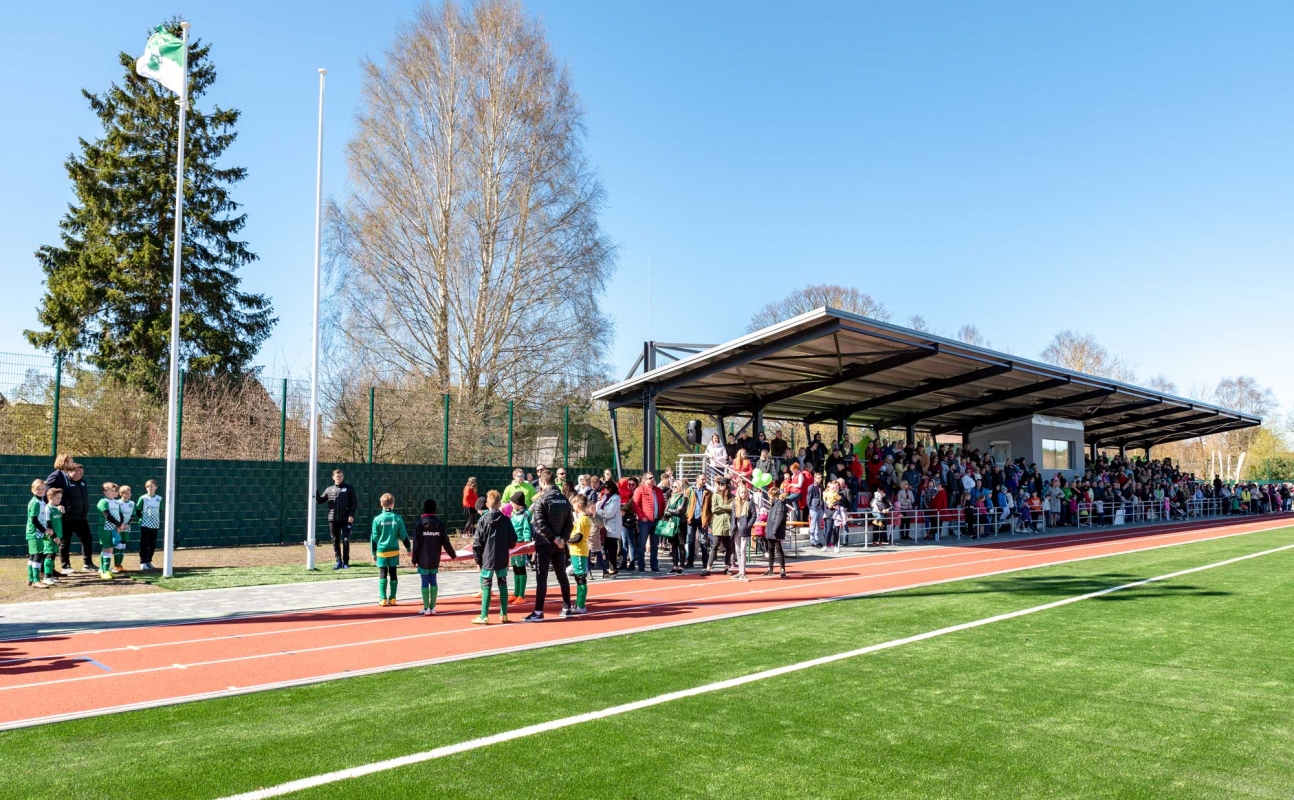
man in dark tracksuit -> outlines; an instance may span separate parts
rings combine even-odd
[[[334,570],[349,568],[349,541],[355,514],[358,507],[357,496],[352,486],[344,482],[344,473],[338,469],[333,472],[334,485],[327,487],[319,493],[316,499],[318,503],[327,502],[329,527],[336,561]]]
[[[96,569],[91,556],[93,548],[88,518],[89,502],[83,467],[69,460],[65,465],[67,471],[57,470],[46,479],[47,488],[59,488],[63,490],[63,503],[65,510],[63,520],[64,535],[61,540],[59,556],[61,569],[64,573],[70,570],[70,545],[74,536],[80,543],[84,571],[92,571]]]
[[[544,621],[543,611],[550,565],[557,578],[563,601],[561,616],[565,618],[571,615],[570,585],[566,571],[568,561],[566,545],[573,527],[573,510],[563,493],[553,485],[551,472],[544,470],[540,478],[540,490],[531,507],[531,523],[536,559],[536,602],[534,611],[522,621]]]

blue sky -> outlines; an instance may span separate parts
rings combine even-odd
[[[605,300],[618,326],[612,362],[623,373],[646,339],[720,342],[741,333],[752,311],[791,288],[815,281],[852,284],[884,300],[899,323],[918,312],[944,334],[973,321],[995,346],[1033,358],[1062,327],[1092,332],[1148,375],[1163,373],[1184,391],[1229,375],[1251,374],[1294,405],[1290,301],[1294,290],[1294,3],[783,3],[585,2],[546,0],[527,4],[542,18],[588,109],[588,150],[609,191],[603,226],[620,247],[620,270]],[[281,321],[259,359],[273,375],[308,370],[316,67],[329,68],[326,191],[337,197],[346,192],[342,152],[358,97],[358,61],[381,53],[415,4],[405,1],[178,4],[126,1],[18,5],[8,10],[0,38],[0,106],[12,112],[0,130],[0,272],[12,310],[0,320],[0,351],[28,352],[20,331],[33,325],[42,288],[33,250],[56,239],[56,225],[71,194],[62,161],[98,129],[78,89],[101,90],[118,76],[117,51],[141,52],[147,28],[171,13],[182,11],[213,50],[220,78],[209,98],[245,114],[230,158],[251,171],[237,194],[250,216],[246,237],[262,260],[243,274],[246,288],[271,294]]]

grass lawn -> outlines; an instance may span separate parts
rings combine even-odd
[[[704,695],[515,742],[303,792],[298,797],[599,797],[1180,798],[1291,797],[1294,782],[1294,556],[1291,550],[718,693]],[[1294,529],[1287,529],[661,631],[323,684],[0,733],[1,797],[219,797],[864,646],[1294,542]]]

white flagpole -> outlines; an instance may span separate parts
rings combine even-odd
[[[180,348],[181,271],[183,223],[182,218],[186,112],[187,108],[187,50],[190,22],[181,22],[184,59],[182,89],[179,100],[175,209],[173,244],[172,309],[168,390],[168,425],[164,507],[164,577],[173,577],[173,556],[175,541],[175,502],[177,475],[178,379]]]
[[[319,72],[319,99],[316,172],[316,213],[314,239],[313,316],[311,380],[309,421],[310,425],[309,468],[308,484],[309,488],[306,541],[308,571],[315,569],[318,438],[319,433],[318,414],[318,370],[320,338],[320,282],[321,260],[322,196],[322,162],[324,97],[326,69],[320,68]]]

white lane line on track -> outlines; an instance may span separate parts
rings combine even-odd
[[[352,677],[372,675],[411,668],[437,665],[558,646],[588,642],[709,622],[739,618],[752,615],[875,596],[1046,567],[1053,563],[1005,569],[969,577],[945,578],[891,588],[852,593],[757,609],[743,610],[701,618],[687,618],[629,630],[620,630],[454,655],[288,680],[221,691],[202,692],[191,695],[158,699],[114,706],[0,723],[0,731],[118,713],[309,685]],[[1059,564],[1099,559],[1117,555],[1155,550],[1193,543],[1179,542],[1119,553],[1100,554],[1055,563]],[[1213,541],[1288,527],[1284,524],[1195,541]]]
[[[205,637],[140,645],[131,645],[0,660],[0,665],[33,661],[84,656],[268,636],[400,621],[411,619],[412,615],[397,616]],[[1073,549],[1073,545],[1085,545],[1114,541],[1145,539],[1188,534],[1236,524],[1233,520],[1222,523],[1194,527],[1189,530],[1175,530],[1179,525],[1165,525],[1098,536],[1091,534],[1070,534],[1042,540],[1017,540],[1008,546],[995,549],[1000,552],[1064,548]],[[831,559],[831,563],[818,568],[792,570],[795,575],[810,575],[858,566],[884,568],[895,563],[909,564],[967,555],[966,550],[959,547],[946,552],[908,557],[909,553],[875,553]],[[675,581],[634,578],[652,585],[596,596],[603,599],[714,585],[714,581]],[[198,624],[232,624],[275,616],[288,616],[300,612],[272,612],[267,614],[132,627],[100,629],[84,633],[122,632]],[[964,548],[1006,544],[1013,541],[1005,539],[965,544]],[[442,611],[439,616],[477,614],[474,608],[460,611]],[[882,573],[877,575],[857,575],[852,577],[883,577],[897,573]],[[451,600],[472,596],[457,595],[444,599]],[[343,606],[330,609],[359,608],[364,606]],[[773,590],[758,590],[750,593],[755,594]],[[964,562],[972,565],[981,561]],[[801,562],[806,565],[818,562]],[[36,638],[25,641],[40,641]]]
[[[734,688],[898,647],[1054,609],[1152,583],[1165,581],[1292,549],[1294,544],[1275,548],[1066,598],[1048,603],[942,628],[902,638],[721,681],[663,694],[590,712],[523,727],[422,752],[296,780],[270,787],[226,797],[221,800],[262,800],[442,758],[665,704],[675,701]]]
[[[1105,536],[1093,537],[1095,532],[1086,534],[1078,532],[1021,539],[998,539],[961,541],[945,547],[948,552],[907,559],[913,551],[902,550],[864,553],[830,559],[833,566],[803,572],[816,573],[859,562],[869,565],[884,561],[902,560],[907,561],[952,557],[969,548],[987,548],[1015,541],[1022,549],[1050,546],[1063,546],[1070,542],[1142,538],[1171,532],[1183,523],[1160,523]],[[12,637],[0,637],[0,642],[38,642],[44,639],[152,629],[223,623],[227,624],[328,611],[364,608],[370,604],[344,603],[310,608],[227,615],[227,616],[102,628],[54,630],[35,635]],[[1190,529],[1195,532],[1244,523],[1229,519],[1216,519],[1195,524]],[[646,592],[653,589],[639,589],[604,596],[622,596]],[[404,618],[396,617],[352,623],[361,624],[391,621]],[[670,588],[699,585],[695,583],[670,583]],[[651,578],[633,578],[634,581],[658,581]],[[1292,515],[1282,513],[1275,518],[1285,518]],[[467,597],[471,595],[457,595],[453,597]]]
[[[1283,524],[1254,530],[1180,542],[1161,543],[1153,546],[1027,565],[971,575],[940,579],[887,588],[794,602],[757,609],[685,619],[670,623],[587,635],[399,664],[245,688],[239,694],[353,676],[508,653],[657,630],[682,625],[722,620],[752,614],[891,593],[933,585],[981,578],[1084,561],[1156,550],[1200,542],[1214,541],[1289,527]],[[487,632],[491,628],[485,626],[405,635],[383,639],[345,643],[180,664],[81,676],[0,687],[0,692],[124,676],[248,661],[314,652],[344,649],[441,636]],[[63,720],[229,695],[223,691],[124,706],[0,724],[0,730]],[[699,602],[695,599],[690,601],[672,601],[591,612],[584,618]],[[737,592],[701,599],[707,602],[737,597],[781,591],[797,588],[795,582],[766,589]],[[815,586],[915,572],[930,571],[934,566],[916,570],[905,570],[881,575],[853,576],[815,583]],[[1007,560],[1022,557],[1017,555],[970,562],[961,566]],[[1099,545],[1069,547],[1071,552]]]

